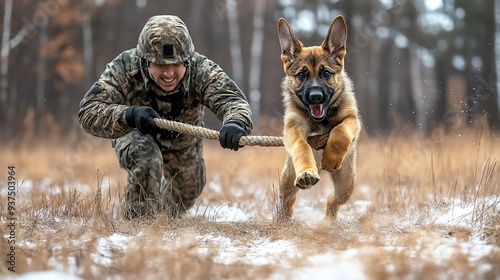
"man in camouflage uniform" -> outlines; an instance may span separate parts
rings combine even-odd
[[[249,133],[252,127],[250,107],[244,95],[238,87],[216,63],[196,52],[187,28],[183,21],[175,16],[154,16],[148,20],[141,33],[136,48],[125,51],[108,64],[104,72],[86,94],[81,102],[78,116],[81,127],[87,132],[95,136],[113,139],[112,144],[118,157],[120,165],[128,172],[128,184],[126,188],[126,200],[123,208],[126,217],[150,216],[167,209],[174,217],[190,208],[201,193],[206,181],[204,160],[202,156],[202,140],[196,137],[171,131],[160,130],[154,123],[153,118],[166,118],[196,125],[203,126],[204,106],[208,107],[223,123],[221,130],[220,143],[223,148],[238,150],[240,137]]]

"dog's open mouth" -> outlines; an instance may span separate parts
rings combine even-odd
[[[320,104],[316,105],[309,105],[310,112],[312,117],[316,120],[318,121],[323,120],[326,115],[326,112],[324,104]]]

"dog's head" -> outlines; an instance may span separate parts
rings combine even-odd
[[[281,50],[281,59],[284,65],[284,70],[287,75],[289,91],[294,92],[295,96],[290,97],[298,104],[301,104],[309,113],[312,119],[319,122],[326,118],[328,108],[336,92],[342,85],[341,75],[343,70],[346,47],[347,29],[346,24],[342,16],[338,16],[332,21],[327,34],[321,46],[304,47],[302,43],[295,37],[288,22],[281,17],[278,22],[278,33]]]

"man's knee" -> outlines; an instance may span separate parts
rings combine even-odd
[[[115,140],[113,143],[114,148],[119,160],[120,165],[127,170],[137,170],[135,169],[144,170],[161,170],[163,165],[162,155],[160,149],[151,135],[145,135],[136,130],[135,130]]]
[[[161,153],[159,148],[151,135],[143,135],[136,130],[113,141],[113,145],[119,160],[120,165],[128,172],[128,183],[125,189],[126,193],[124,204],[124,212],[126,217],[147,216],[156,214],[159,210],[160,196],[160,184],[163,177],[163,162]]]

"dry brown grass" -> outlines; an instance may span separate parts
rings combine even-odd
[[[384,138],[361,137],[358,149],[358,186],[350,201],[339,211],[339,219],[333,224],[321,222],[324,201],[331,189],[330,182],[324,173],[319,184],[308,191],[301,191],[296,205],[296,219],[288,224],[278,224],[274,221],[278,179],[285,155],[283,149],[246,147],[237,153],[219,148],[215,142],[206,143],[205,151],[208,179],[207,187],[189,215],[175,221],[163,216],[148,220],[127,221],[121,218],[119,203],[127,175],[120,169],[109,141],[87,138],[72,146],[50,145],[8,145],[1,148],[0,167],[6,170],[0,174],[0,182],[6,182],[7,165],[15,165],[20,188],[18,199],[19,218],[16,230],[16,273],[39,270],[63,270],[86,279],[99,279],[119,276],[125,279],[221,279],[288,278],[296,276],[296,271],[302,271],[301,278],[308,273],[308,267],[332,267],[337,260],[349,263],[360,262],[363,266],[358,266],[369,279],[397,279],[410,276],[416,279],[455,278],[494,279],[500,277],[500,209],[496,206],[500,201],[499,136],[488,132],[464,132],[451,134],[435,133],[430,137],[390,135]],[[438,223],[436,213],[446,213],[456,203],[473,207],[473,212],[463,217],[455,216],[456,222]],[[249,216],[244,219],[220,221],[228,207],[238,208]],[[489,253],[475,257],[471,243],[491,247]],[[1,217],[6,217],[6,193],[3,188],[0,197]],[[280,251],[274,254],[264,248],[269,244],[283,244]],[[1,218],[0,234],[7,236],[6,220]],[[8,251],[7,242],[0,241],[1,252]],[[0,275],[10,273],[1,265]],[[342,280],[343,274],[331,276]],[[326,261],[317,256],[330,256]]]

